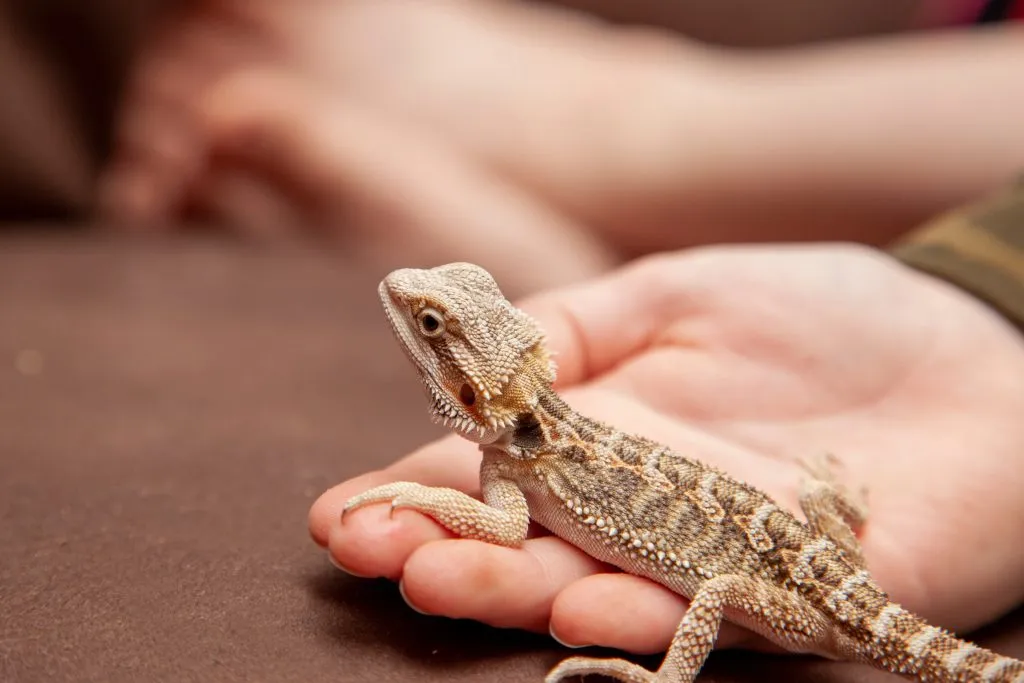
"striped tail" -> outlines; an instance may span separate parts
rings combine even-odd
[[[878,615],[872,628],[879,648],[872,658],[887,670],[897,673],[916,677],[922,681],[933,683],[1024,683],[1024,661],[1003,656],[959,638],[947,631],[931,625],[895,604],[890,604]]]

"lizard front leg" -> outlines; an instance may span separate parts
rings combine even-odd
[[[546,676],[545,683],[557,683],[571,676],[601,675],[632,683],[692,683],[714,646],[726,609],[734,610],[742,623],[789,650],[806,651],[827,640],[828,626],[823,616],[794,594],[756,578],[730,573],[710,579],[701,586],[677,628],[668,651],[659,670],[654,672],[622,659],[602,659],[582,657],[571,657],[561,662]]]
[[[494,463],[485,457],[481,467],[482,502],[461,491],[449,488],[430,487],[414,482],[395,482],[372,488],[350,499],[342,510],[342,522],[346,513],[373,503],[390,502],[392,511],[403,508],[415,510],[432,518],[447,529],[463,538],[478,540],[509,547],[519,547],[526,538],[529,522],[529,512],[525,496],[515,483],[500,476]]]

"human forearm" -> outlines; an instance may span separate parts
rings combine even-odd
[[[703,88],[694,89],[692,80],[672,79],[673,61],[693,60],[692,51],[659,55],[667,116],[663,124],[667,147],[655,162],[657,175],[666,180],[660,190],[671,220],[643,237],[650,247],[680,246],[679,242],[813,238],[883,242],[937,212],[994,189],[1024,166],[1024,78],[1024,28],[898,38],[775,52],[739,53],[706,60]],[[673,128],[668,119],[673,113],[680,123]]]

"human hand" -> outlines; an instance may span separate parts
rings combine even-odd
[[[107,211],[135,226],[195,211],[262,237],[288,237],[303,231],[339,237],[398,262],[463,259],[482,263],[508,284],[517,274],[500,270],[510,252],[534,268],[530,287],[550,286],[592,275],[618,262],[618,250],[603,226],[616,224],[618,234],[640,234],[653,223],[667,220],[666,197],[685,207],[677,173],[665,173],[664,129],[682,127],[700,107],[706,82],[697,57],[666,73],[661,67],[667,53],[687,49],[679,39],[667,44],[547,6],[523,3],[440,0],[355,0],[288,3],[210,0],[191,4],[147,49],[127,101],[117,152],[103,183]],[[681,101],[665,82],[691,84]],[[666,107],[669,90],[685,105]],[[672,225],[686,217],[672,212]]]
[[[1015,605],[1023,595],[1024,550],[1018,540],[1023,517],[1024,451],[1024,345],[1018,333],[988,308],[958,290],[861,247],[825,246],[708,248],[648,258],[595,281],[539,296],[523,305],[544,324],[561,363],[560,384],[569,402],[586,414],[658,440],[769,491],[783,504],[796,511],[797,461],[828,450],[845,462],[844,482],[869,489],[869,519],[861,540],[870,569],[896,601],[934,621],[957,630],[977,626]],[[411,480],[478,493],[478,453],[468,442],[446,437],[383,470],[352,479],[326,492],[310,510],[310,532],[337,562],[358,574],[399,579],[407,600],[418,609],[435,614],[476,619],[493,625],[551,631],[565,643],[607,645],[639,653],[665,649],[686,602],[657,584],[609,569],[554,536],[536,535],[517,550],[454,538],[420,514],[374,506],[352,512],[341,526],[340,511],[348,497],[386,481]],[[723,632],[719,645],[760,644],[735,628]]]

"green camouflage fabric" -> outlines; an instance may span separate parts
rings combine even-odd
[[[986,302],[1002,314],[1024,333],[1024,176],[1016,184],[1001,192],[938,217],[906,235],[890,248],[890,253],[907,265],[952,283]]]

